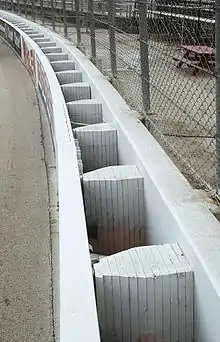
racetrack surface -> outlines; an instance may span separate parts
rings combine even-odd
[[[49,342],[53,340],[51,263],[49,206],[46,167],[44,157],[44,149],[42,143],[42,138],[40,114],[35,89],[31,79],[28,73],[17,56],[13,52],[4,42],[0,40],[0,342]]]

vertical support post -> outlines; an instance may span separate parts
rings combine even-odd
[[[21,12],[21,9],[20,0],[17,0],[17,12],[20,16]]]
[[[84,7],[85,4],[83,0],[81,0],[80,3],[80,12],[82,12],[83,13],[85,9],[85,5]],[[88,11],[88,0],[86,0],[86,11]]]
[[[14,2],[15,1],[11,0],[11,11],[14,12]]]
[[[80,47],[81,43],[81,29],[80,20],[79,5],[79,0],[75,0],[75,8],[76,18],[76,22],[77,38],[77,46]]]
[[[138,2],[139,21],[139,25],[140,45],[140,52],[141,70],[142,92],[143,107],[147,114],[150,114],[150,82],[149,63],[148,42],[149,38],[148,31],[147,8],[147,3],[143,1]]]
[[[42,24],[44,24],[44,0],[40,0],[40,15]]]
[[[216,80],[216,163],[217,161],[216,170],[216,180],[217,194],[220,195],[220,0],[215,0],[216,7],[215,20],[215,55],[216,61],[215,59]]]
[[[63,15],[64,31],[64,36],[66,37],[68,36],[67,27],[67,20],[66,5],[66,0],[64,0],[62,1],[63,9]]]
[[[185,31],[184,32],[185,22],[185,17],[187,14],[187,0],[184,0],[184,15],[182,19],[182,26],[181,39],[180,44],[183,45],[184,45]]]
[[[109,33],[110,51],[111,67],[112,75],[115,79],[117,76],[117,68],[116,53],[116,49],[115,30],[115,0],[107,0],[108,2],[108,19]]]
[[[96,47],[95,32],[94,15],[94,13],[93,0],[88,0],[88,9],[89,19],[90,33],[91,43],[92,61],[95,65],[96,63]]]
[[[27,0],[24,0],[24,8],[25,18],[27,18]]]
[[[50,0],[51,12],[52,27],[55,32],[55,23],[54,8],[54,0]]]
[[[197,19],[198,17],[197,23],[196,38],[196,44],[199,45],[202,43],[201,40],[201,14],[202,4],[202,0],[198,0],[198,8]]]
[[[34,22],[36,18],[35,7],[35,0],[32,0],[31,3],[31,7],[32,19]]]
[[[101,3],[101,12],[103,16],[105,13],[106,5],[103,1],[103,3]]]
[[[129,19],[131,19],[132,15],[132,5],[129,5]]]

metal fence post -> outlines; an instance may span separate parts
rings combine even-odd
[[[215,0],[216,7],[215,22],[215,53],[216,59],[215,63],[216,77],[216,164],[217,162],[216,169],[216,179],[217,194],[220,195],[220,0]]]
[[[77,46],[80,47],[81,43],[81,29],[80,20],[79,5],[79,0],[75,0],[75,8],[76,18],[76,22],[77,38]]]
[[[33,0],[31,2],[31,7],[32,7],[31,11],[32,15],[32,19],[34,22],[36,18],[35,7],[35,1]]]
[[[20,0],[17,0],[17,11],[20,16],[21,13],[21,9]]]
[[[147,3],[145,1],[147,0],[141,0],[138,4],[139,21],[139,25],[140,47],[140,52],[141,70],[142,92],[142,97],[144,110],[149,114],[150,112],[150,82],[149,63],[148,42],[149,39],[148,32],[147,7]]]
[[[55,32],[55,23],[54,8],[54,0],[50,0],[51,12],[52,27]]]
[[[11,11],[14,12],[14,2],[15,1],[11,0]]]
[[[24,8],[25,18],[27,18],[27,0],[24,0]]]
[[[41,12],[40,17],[41,15],[41,21],[43,25],[44,23],[44,0],[40,0],[40,8]]]
[[[62,1],[63,9],[63,14],[64,30],[64,36],[66,37],[68,36],[67,27],[67,20],[66,5],[66,0],[64,0]]]
[[[96,63],[96,47],[95,32],[94,15],[94,13],[93,0],[88,0],[88,9],[89,19],[90,33],[91,43],[92,61],[95,65]]]
[[[115,29],[115,0],[107,0],[108,4],[108,15],[109,33],[110,51],[111,67],[112,75],[113,77],[117,77],[117,69],[116,50]]]

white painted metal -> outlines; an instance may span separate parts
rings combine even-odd
[[[33,39],[36,38],[42,38],[45,36],[43,34],[35,33],[28,33],[26,32],[29,36],[30,37]]]
[[[28,35],[33,34],[37,34],[38,32],[39,31],[29,28],[25,28],[27,29],[22,29],[22,31],[26,33]]]
[[[38,44],[37,45],[41,48],[52,47],[56,47],[56,42],[38,42]]]
[[[42,51],[45,53],[43,54],[50,53],[60,53],[62,52],[62,48],[58,47],[44,47],[46,48],[42,48]]]
[[[66,102],[68,102],[86,99],[90,99],[91,95],[90,86],[87,82],[82,82],[78,83],[72,83],[61,85],[61,88],[63,92]]]
[[[82,100],[70,102],[66,103],[68,108],[71,121],[76,122],[88,124],[93,124],[100,123],[103,121],[102,112],[102,105],[99,101],[92,99],[88,99],[86,100]]]
[[[51,52],[53,53],[45,53],[45,54],[49,60],[50,61],[59,61],[68,60],[68,54],[64,53],[57,53]]]
[[[84,172],[86,172],[105,167],[113,165],[117,165],[118,161],[117,131],[111,123],[101,123],[78,128],[74,130],[76,137],[78,138],[82,153],[82,159],[84,166]]]
[[[193,330],[186,336],[184,327],[188,325],[193,326],[193,322],[191,312],[185,312],[189,299],[186,295],[186,290],[191,296],[192,301],[193,297],[194,286],[193,277],[187,277],[188,274],[192,276],[192,271],[186,258],[177,244],[172,245],[149,246],[133,248],[102,259],[99,263],[94,265],[95,271],[95,278],[98,284],[97,291],[97,297],[101,327],[105,334],[114,336],[119,341],[128,341],[132,342],[139,341],[149,341],[178,342],[193,342]],[[119,285],[125,286],[125,289]],[[122,318],[124,315],[124,323]]]
[[[74,70],[75,68],[75,63],[73,61],[69,60],[65,61],[55,61],[51,62],[51,65],[55,72],[61,71]],[[39,46],[39,41],[38,44]],[[47,44],[46,46],[48,46]]]
[[[70,70],[68,71],[64,71],[56,72],[56,77],[57,75],[58,80],[61,85],[71,83],[78,82],[76,83],[82,82],[82,73],[78,70]]]
[[[50,40],[51,39],[47,38],[43,37],[45,38],[33,38],[33,42],[34,40],[36,43],[45,42],[50,42]]]
[[[96,227],[97,233],[98,253],[108,255],[127,248],[144,244],[143,233],[145,227],[144,216],[144,212],[140,212],[139,202],[144,201],[144,181],[142,176],[136,166],[130,165],[124,166],[113,166],[107,167],[83,174],[83,189],[88,231],[90,231]],[[118,192],[118,185],[120,188],[120,192]]]

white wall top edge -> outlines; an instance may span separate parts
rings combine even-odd
[[[4,15],[9,13],[0,10],[0,19],[4,21],[9,25],[19,32],[33,49],[40,60],[49,81],[52,97],[54,116],[54,130],[55,150],[58,182],[59,204],[59,253],[60,261],[59,265],[60,279],[60,313],[59,342],[76,342],[80,341],[85,342],[89,341],[96,342],[100,341],[96,308],[92,274],[84,210],[75,144],[73,137],[67,109],[59,83],[53,70],[47,58],[37,44],[26,34],[10,22],[10,18],[4,19]],[[32,23],[10,13],[11,17],[19,19],[33,27]]]

